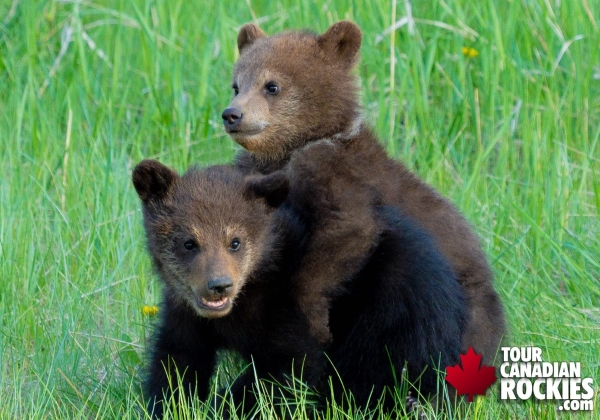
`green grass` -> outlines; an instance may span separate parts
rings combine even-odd
[[[160,295],[144,245],[140,206],[129,177],[134,164],[143,158],[156,158],[182,171],[193,162],[205,165],[230,161],[237,149],[221,128],[220,114],[230,100],[230,74],[236,57],[235,44],[238,26],[255,18],[268,33],[304,26],[320,32],[339,19],[353,19],[363,30],[362,62],[358,68],[366,113],[390,153],[405,163],[459,206],[478,232],[496,275],[496,287],[504,302],[510,327],[509,344],[540,346],[549,361],[581,361],[583,374],[600,382],[600,0],[563,1],[543,0],[369,1],[334,2],[301,0],[228,2],[169,0],[53,1],[5,1],[0,3],[0,159],[5,172],[0,187],[0,419],[125,418],[140,416],[140,376],[152,319],[142,314],[143,304],[156,305]],[[559,418],[555,403],[500,403],[497,385],[469,406],[469,418]],[[406,15],[409,3],[414,22],[390,34],[386,29]],[[360,418],[360,414],[331,408],[324,414],[327,419]],[[462,47],[473,47],[480,54],[469,59],[461,53]],[[178,418],[192,418],[192,411],[185,409]]]

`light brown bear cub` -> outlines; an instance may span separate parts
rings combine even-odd
[[[232,85],[235,97],[222,115],[225,128],[232,138],[246,149],[237,157],[236,165],[246,173],[269,173],[284,168],[295,151],[315,142],[330,141],[338,145],[332,152],[338,154],[330,161],[343,160],[348,173],[339,175],[356,180],[351,187],[357,197],[367,191],[376,191],[381,204],[399,207],[403,214],[414,220],[434,238],[436,245],[449,262],[466,295],[469,309],[468,323],[463,339],[463,351],[471,346],[482,355],[485,363],[492,363],[505,328],[502,306],[493,286],[493,276],[477,238],[466,221],[451,203],[422,181],[402,164],[389,158],[373,133],[363,121],[356,80],[351,71],[358,61],[362,35],[358,25],[343,20],[331,26],[323,35],[306,32],[285,32],[269,37],[254,24],[246,24],[240,29],[237,40],[240,56],[235,66]],[[317,331],[323,327],[313,326]]]

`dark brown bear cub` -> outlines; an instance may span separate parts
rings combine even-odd
[[[217,349],[230,349],[238,351],[246,361],[253,360],[260,378],[272,377],[281,380],[293,370],[300,373],[304,362],[306,380],[313,384],[317,380],[309,374],[321,375],[322,366],[314,369],[309,363],[322,360],[322,351],[310,335],[305,316],[297,311],[289,282],[304,242],[302,225],[288,214],[273,217],[275,209],[287,195],[288,181],[283,177],[275,177],[258,185],[245,182],[240,172],[225,166],[216,166],[204,170],[192,169],[182,176],[157,161],[144,160],[133,170],[133,183],[141,200],[149,250],[163,285],[163,298],[160,324],[154,338],[149,369],[144,388],[154,414],[161,418],[163,410],[163,393],[169,394],[177,382],[176,372],[181,376],[182,388],[175,391],[207,398],[209,381],[214,372]],[[237,401],[243,401],[244,388],[255,382],[251,368],[232,388]]]
[[[247,24],[240,29],[237,40],[240,56],[233,73],[234,98],[222,115],[226,131],[246,150],[237,157],[236,166],[248,173],[270,173],[286,166],[294,152],[310,144],[326,141],[338,144],[331,161],[345,160],[349,173],[339,175],[357,180],[349,187],[358,198],[368,190],[377,190],[383,204],[395,207],[426,231],[449,263],[467,298],[469,314],[462,350],[472,347],[483,356],[484,363],[491,364],[504,331],[504,316],[500,301],[493,287],[493,276],[477,238],[466,221],[452,204],[423,182],[400,163],[389,158],[375,136],[363,121],[361,109],[358,100],[356,80],[351,71],[357,62],[362,35],[360,29],[351,22],[343,21],[333,25],[322,35],[305,32],[285,32],[268,37],[255,25]]]
[[[245,177],[233,167],[219,166],[202,170],[192,169],[182,176],[156,161],[143,161],[133,171],[133,182],[142,203],[148,246],[163,286],[162,318],[153,342],[149,370],[144,389],[154,414],[162,416],[164,395],[180,392],[206,399],[209,391],[209,380],[214,372],[218,349],[234,350],[255,366],[232,384],[233,399],[246,413],[252,408],[255,377],[286,383],[293,373],[325,399],[330,395],[328,380],[334,380],[335,398],[344,403],[344,390],[351,392],[359,407],[371,406],[382,400],[389,409],[394,403],[393,390],[406,366],[409,378],[423,395],[435,395],[437,383],[435,369],[457,363],[466,316],[465,298],[448,265],[425,232],[392,207],[370,202],[358,203],[364,218],[373,217],[373,229],[360,233],[362,224],[345,215],[348,197],[342,183],[336,185],[336,170],[331,171],[331,182],[321,185],[323,173],[316,177],[309,162],[296,157],[292,179],[282,170],[266,176]],[[311,299],[298,298],[306,284],[298,284],[305,263],[323,236],[370,243],[368,252],[346,273],[335,273],[336,283],[321,288],[328,303],[330,340],[322,340],[311,326],[311,308],[304,307]],[[339,221],[337,233],[324,231],[312,212],[316,201],[324,217]],[[330,266],[318,264],[313,281],[324,279]],[[333,268],[345,254],[332,248],[329,254]],[[314,148],[306,150],[307,161],[327,150]],[[307,194],[289,194],[291,181],[292,191],[314,190],[308,201],[303,201]],[[175,371],[181,375],[182,387],[174,390],[170,384],[176,384]],[[359,235],[338,235],[356,230]]]

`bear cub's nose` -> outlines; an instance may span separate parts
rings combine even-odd
[[[228,293],[232,287],[234,282],[228,277],[220,277],[222,278],[217,278],[209,280],[207,285],[210,292],[214,294],[222,295]]]
[[[242,120],[243,116],[242,112],[238,109],[233,107],[232,108],[228,108],[223,111],[222,116],[224,125],[228,128],[234,128],[239,125]]]

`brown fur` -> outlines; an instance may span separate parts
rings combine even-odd
[[[286,32],[268,37],[254,25],[248,24],[241,29],[238,38],[240,57],[234,69],[233,86],[237,94],[223,115],[226,131],[248,151],[238,155],[236,165],[247,173],[269,173],[286,167],[294,152],[313,142],[331,141],[337,145],[328,157],[315,161],[313,165],[323,165],[323,171],[336,165],[336,182],[346,182],[349,209],[353,207],[352,200],[361,199],[364,194],[375,194],[383,204],[398,206],[405,215],[414,219],[434,237],[436,244],[450,264],[464,290],[469,308],[469,320],[462,344],[465,350],[470,346],[483,355],[485,363],[490,364],[493,360],[505,328],[503,310],[492,284],[492,274],[478,240],[469,225],[452,204],[423,182],[402,164],[389,158],[373,133],[362,121],[356,81],[350,70],[357,61],[361,38],[359,27],[350,22],[338,22],[320,36],[305,32]],[[307,272],[327,263],[328,257],[315,255],[313,260],[307,263]],[[326,337],[324,321],[312,326],[322,337]],[[277,85],[277,94],[269,93],[271,83]]]
[[[192,170],[180,177],[176,172],[156,161],[146,160],[138,165],[133,173],[133,183],[143,203],[144,221],[147,234],[149,250],[171,296],[174,301],[189,306],[204,318],[217,318],[229,314],[250,273],[261,262],[261,258],[271,252],[272,245],[267,238],[269,216],[272,209],[262,200],[249,200],[240,174],[225,166],[214,166],[204,171]],[[211,291],[208,286],[210,280],[227,278],[232,280],[232,286],[222,293]],[[206,303],[214,303],[226,299],[222,308],[207,307]],[[241,244],[240,250],[232,250],[231,243],[238,240]],[[172,247],[165,247],[164,243],[171,243],[173,238],[177,238]],[[193,249],[185,249],[186,242],[193,243]],[[210,202],[202,202],[204,197],[210,197]]]
[[[266,38],[260,29],[246,24],[240,31],[238,42],[242,56],[235,71],[233,85],[238,92],[228,109],[243,109],[243,115],[239,124],[228,129],[229,134],[244,147],[265,161],[279,161],[286,158],[291,152],[309,141],[335,135],[351,124],[360,114],[356,98],[357,90],[353,79],[346,76],[348,69],[354,64],[357,48],[360,44],[361,35],[355,26],[347,23],[335,24],[325,35],[319,37],[303,32],[293,32],[278,36]],[[269,95],[265,90],[267,83],[275,83],[282,89],[278,95]],[[345,39],[334,42],[345,34],[353,36],[352,42]],[[314,73],[315,65],[324,69],[317,78]],[[314,106],[304,106],[310,102]],[[331,101],[333,94],[336,100]]]
[[[360,182],[346,165],[350,162],[341,159],[334,162],[332,158],[338,155],[340,146],[333,142],[324,141],[312,143],[295,153],[285,172],[289,177],[291,190],[287,198],[286,202],[310,220],[310,238],[299,269],[293,275],[292,282],[296,288],[296,294],[299,304],[309,319],[312,333],[321,344],[328,344],[331,340],[328,324],[328,316],[332,298],[344,290],[344,285],[352,281],[369,259],[380,238],[383,226],[378,220],[374,206],[380,202],[376,189],[366,188],[357,196],[353,187]]]

